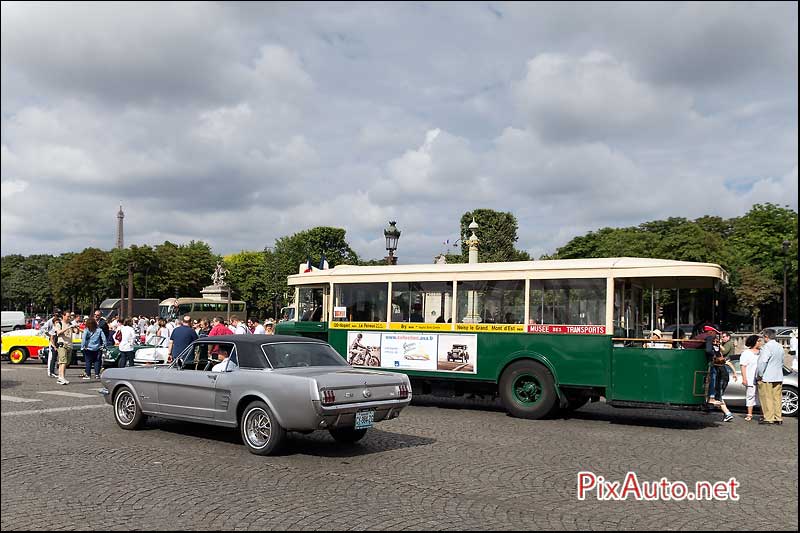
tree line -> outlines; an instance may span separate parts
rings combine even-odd
[[[75,309],[85,314],[104,299],[119,297],[121,284],[127,285],[129,263],[133,274],[135,297],[163,299],[178,296],[199,296],[203,287],[211,284],[210,276],[219,260],[229,272],[227,279],[236,297],[247,302],[249,314],[275,318],[280,307],[287,305],[293,296],[287,285],[287,276],[297,273],[298,265],[309,260],[317,267],[324,255],[331,267],[341,264],[373,265],[384,264],[382,259],[361,260],[348,243],[344,228],[317,227],[277,239],[273,247],[221,256],[213,253],[209,245],[199,240],[177,245],[168,241],[154,246],[145,245],[105,251],[95,248],[60,255],[2,256],[2,308],[42,312],[58,307]],[[798,216],[796,211],[772,204],[755,205],[745,216],[728,219],[706,215],[695,220],[676,218],[646,222],[635,227],[619,228],[606,227],[575,238],[542,259],[617,257],[642,257],[718,263],[730,273],[730,285],[722,290],[728,306],[767,322],[779,324],[782,317],[783,264],[786,260],[788,281],[788,315],[792,321],[797,318]],[[468,227],[473,218],[479,223],[480,262],[531,260],[529,253],[516,249],[519,223],[512,213],[477,208],[463,214],[460,220],[459,253],[444,254],[448,263],[468,262],[467,240],[471,233]],[[785,240],[790,244],[784,256],[781,248]],[[669,295],[665,295],[662,303],[669,304]]]

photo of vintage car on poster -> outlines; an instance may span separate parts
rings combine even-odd
[[[470,373],[477,373],[477,336],[473,334],[471,335],[458,335],[442,334],[438,336],[438,353],[437,370],[442,371],[450,371]]]

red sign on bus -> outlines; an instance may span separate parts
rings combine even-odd
[[[561,325],[529,324],[527,332],[532,333],[568,334],[591,334],[604,335],[606,332],[606,327],[598,325]]]

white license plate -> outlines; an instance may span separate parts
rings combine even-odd
[[[356,413],[355,420],[355,429],[363,429],[372,427],[374,424],[374,410],[368,410],[366,411],[360,411]]]

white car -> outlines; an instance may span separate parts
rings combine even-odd
[[[135,351],[134,358],[134,365],[162,365],[167,364],[168,352],[168,339],[160,336],[154,336],[147,341],[147,344],[155,346],[150,348],[142,348]]]

